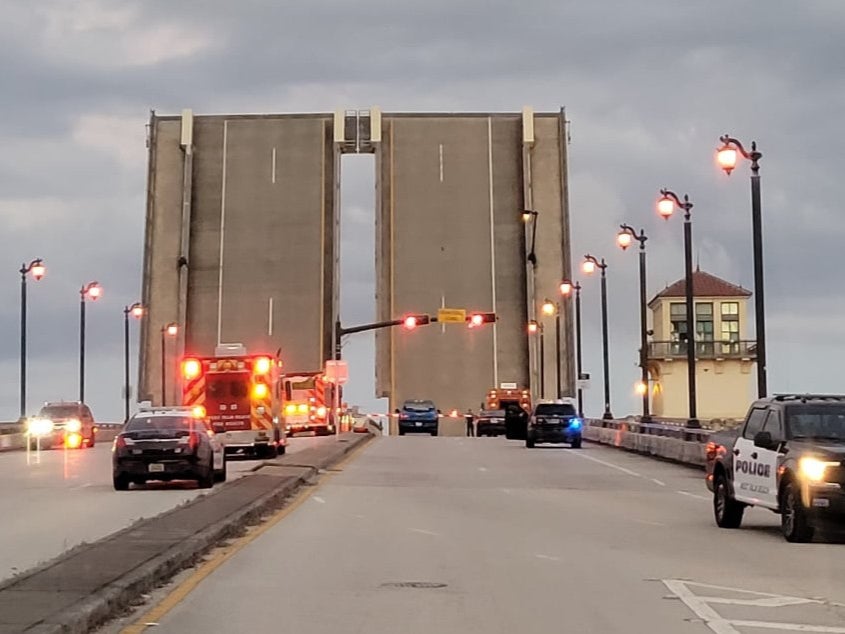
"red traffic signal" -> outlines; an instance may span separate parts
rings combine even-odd
[[[493,312],[478,312],[476,313],[472,313],[468,315],[466,320],[469,328],[479,327],[486,323],[493,323],[497,321],[497,315]]]
[[[405,316],[403,323],[404,328],[408,330],[412,330],[421,325],[426,325],[430,323],[430,316],[426,314],[414,314]]]

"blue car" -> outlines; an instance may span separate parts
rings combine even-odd
[[[537,403],[528,422],[526,441],[526,448],[532,448],[538,443],[569,443],[573,448],[580,448],[582,441],[582,420],[578,417],[576,409],[573,403],[562,400],[551,402]]]
[[[434,436],[438,436],[439,422],[439,412],[432,401],[428,400],[408,400],[403,404],[402,408],[395,411],[398,415],[398,427],[399,435],[404,435],[407,433],[426,433]]]

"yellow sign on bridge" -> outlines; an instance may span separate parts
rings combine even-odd
[[[466,323],[466,309],[459,309],[441,308],[438,311],[437,321],[441,323]]]

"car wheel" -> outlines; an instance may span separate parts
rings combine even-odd
[[[714,515],[717,525],[722,528],[735,529],[740,527],[742,521],[745,505],[734,500],[730,495],[726,477],[722,474],[717,477],[714,486],[714,497],[713,501]]]
[[[91,435],[87,446],[89,447],[87,448],[93,448],[95,445],[95,435],[93,432],[92,435]]]
[[[438,433],[437,431],[433,431],[432,433],[431,431],[431,436],[437,437]]]
[[[581,448],[582,444],[582,440],[580,436],[571,442],[571,448],[577,449]]]
[[[212,488],[214,484],[215,479],[214,474],[213,464],[210,463],[208,467],[203,474],[198,477],[197,480],[198,487],[204,489]]]
[[[277,455],[285,455],[286,453],[286,445],[281,445],[277,446]]]
[[[214,474],[214,478],[215,482],[221,483],[226,481],[227,477],[227,463],[224,456],[223,464],[222,469]]]
[[[400,428],[398,431],[398,432],[400,436],[404,436],[405,435],[405,431]]]
[[[808,517],[800,496],[800,492],[794,483],[790,482],[786,485],[781,498],[781,524],[783,535],[788,542],[797,543],[811,542],[814,532],[814,527],[809,524]]]
[[[118,475],[113,475],[113,485],[115,490],[120,491],[125,491],[129,489],[130,480],[126,475],[122,474]]]

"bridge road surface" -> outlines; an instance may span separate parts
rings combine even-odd
[[[582,451],[551,446],[531,450],[505,439],[406,437],[380,437],[318,487],[305,502],[217,568],[148,630],[158,633],[260,632],[403,634],[539,633],[658,634],[765,632],[759,622],[818,626],[816,632],[845,632],[845,609],[806,598],[845,603],[845,544],[791,545],[781,539],[777,516],[765,510],[750,510],[743,530],[725,531],[713,525],[710,500],[698,471],[588,444]],[[441,588],[396,587],[405,582],[444,584]],[[148,605],[123,624],[143,622]],[[108,632],[122,631],[117,623]]]
[[[111,477],[111,443],[102,442],[89,450],[58,450],[42,451],[39,465],[34,451],[30,455],[30,465],[25,451],[0,452],[0,580],[55,557],[82,542],[91,542],[130,525],[139,519],[159,514],[207,492],[196,488],[194,483],[151,483],[145,488],[134,488],[127,492],[114,492]],[[253,460],[231,459],[228,464],[228,479],[244,476],[258,463]],[[289,440],[288,452],[296,452],[318,443],[333,441],[329,438],[302,437]]]

